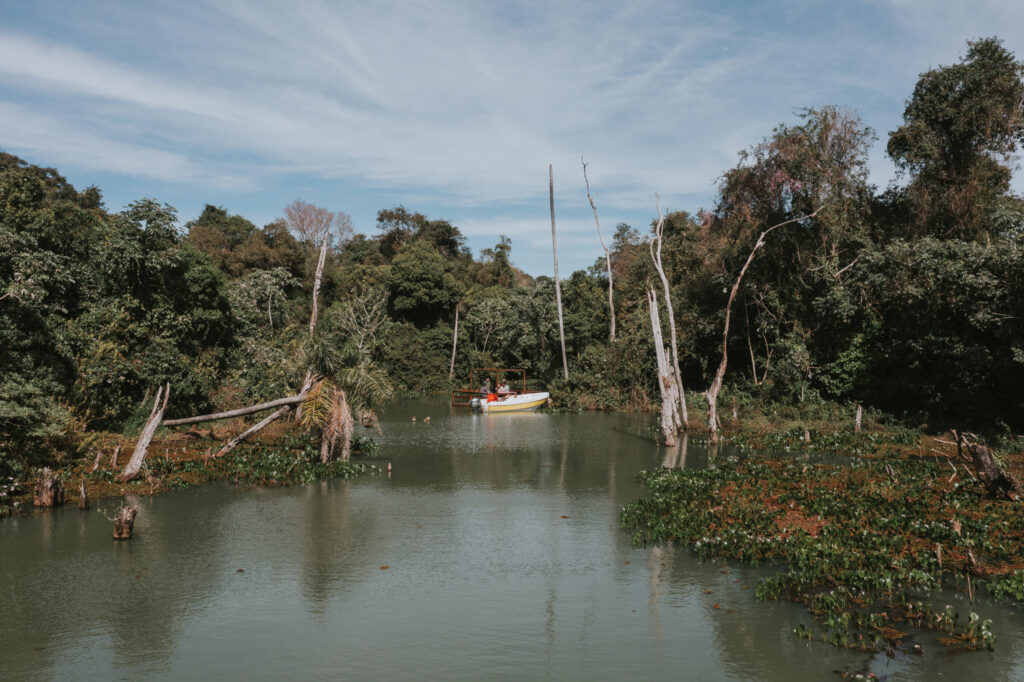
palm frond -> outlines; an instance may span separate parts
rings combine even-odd
[[[335,387],[331,380],[325,379],[315,384],[309,391],[302,403],[302,413],[301,424],[306,427],[318,427],[322,428],[329,422],[331,404]]]
[[[326,463],[334,459],[336,449],[340,440],[341,450],[340,457],[342,461],[350,460],[351,440],[354,429],[354,421],[345,391],[339,388],[334,388],[329,410],[329,417],[322,431],[321,448],[321,461]]]
[[[335,376],[338,385],[344,389],[348,395],[350,401],[358,411],[367,410],[371,411],[378,406],[390,400],[394,393],[394,389],[385,372],[371,362],[367,361],[354,366],[341,369]]]

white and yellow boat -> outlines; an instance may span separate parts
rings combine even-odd
[[[546,404],[550,394],[543,391],[528,391],[526,387],[525,369],[493,368],[475,368],[470,371],[470,388],[456,389],[452,390],[452,406],[468,407],[477,412],[486,413],[496,413],[534,411]],[[509,374],[518,376],[519,390],[512,390],[506,383],[498,390],[504,379]],[[478,388],[471,388],[478,385],[482,376],[484,384]],[[493,376],[495,383],[492,391],[490,381]]]
[[[505,396],[500,396],[495,400],[489,400],[487,396],[475,397],[471,399],[470,406],[474,411],[488,413],[533,411],[546,404],[549,397],[549,392],[528,392],[530,393],[512,394]]]

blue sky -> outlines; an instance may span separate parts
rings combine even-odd
[[[283,206],[298,198],[352,215],[356,230],[373,234],[376,210],[399,204],[460,226],[475,253],[509,235],[514,263],[534,275],[552,274],[546,166],[554,164],[561,273],[589,266],[601,253],[583,184],[580,155],[588,161],[591,184],[606,233],[621,221],[644,229],[654,214],[654,192],[660,193],[664,210],[695,210],[713,205],[716,177],[736,163],[736,152],[758,142],[802,107],[834,104],[855,109],[880,136],[871,154],[872,182],[884,187],[894,175],[883,148],[921,71],[959,60],[969,38],[997,35],[1019,58],[1024,57],[1024,4],[1015,0],[964,2],[921,0],[818,2],[486,2],[266,2],[237,0],[115,3],[0,0],[0,148],[41,165],[56,167],[80,188],[97,184],[114,211],[143,196],[175,205],[183,222],[196,217],[206,203],[220,205],[261,225],[283,214]]]

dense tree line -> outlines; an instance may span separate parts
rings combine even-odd
[[[616,340],[610,341],[606,259],[562,282],[570,380],[562,380],[553,280],[529,277],[514,267],[507,236],[475,258],[456,225],[399,207],[379,211],[375,235],[336,233],[324,268],[322,321],[315,340],[303,333],[319,245],[289,217],[262,227],[213,204],[181,227],[173,208],[145,198],[116,213],[105,209],[99,189],[76,190],[58,173],[2,153],[0,170],[0,459],[68,451],[95,429],[129,430],[145,419],[147,394],[167,380],[176,386],[168,418],[285,395],[302,379],[304,357],[362,358],[385,370],[399,389],[447,389],[456,310],[460,313],[456,379],[475,366],[522,367],[566,405],[588,408],[643,408],[658,399],[645,286],[655,281],[647,231],[619,224],[609,245],[617,320]],[[797,219],[771,236],[746,275],[735,303],[729,343],[729,391],[767,402],[857,401],[918,420],[1021,429],[1024,419],[1024,225],[1024,202],[1009,190],[1015,152],[1024,141],[1024,67],[996,39],[973,41],[960,63],[924,72],[907,103],[903,125],[889,135],[887,149],[903,175],[883,192],[867,183],[867,152],[876,135],[853,112],[830,106],[803,110],[795,123],[781,125],[722,175],[716,204],[710,210],[666,215],[662,255],[676,310],[683,380],[690,389],[703,390],[719,361],[724,300],[758,234],[771,224]]]

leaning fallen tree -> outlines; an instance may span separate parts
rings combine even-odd
[[[823,207],[823,205],[810,214],[784,221],[772,226],[761,232],[741,269],[731,290],[726,304],[720,363],[705,395],[707,406],[707,424],[710,442],[715,442],[719,441],[719,422],[717,414],[717,398],[723,383],[728,361],[728,339],[730,323],[731,309],[744,276],[748,270],[758,250],[765,246],[765,239],[773,230],[791,223],[813,218]]]
[[[291,411],[291,406],[296,405],[296,416],[301,415],[302,403],[315,385],[324,379],[310,367],[306,372],[301,389],[298,394],[255,405],[222,412],[165,421],[161,420],[168,401],[170,389],[169,383],[159,389],[150,415],[144,427],[130,461],[116,480],[126,483],[138,476],[146,457],[149,445],[157,429],[161,426],[176,426],[235,418],[278,408],[274,413],[238,434],[222,447],[213,457],[224,456],[239,444],[264,428],[277,419]],[[322,230],[319,234],[322,238],[317,266],[315,271],[309,331],[310,339],[314,335],[318,318],[318,298],[329,241],[329,230],[335,214],[329,214],[329,220],[321,226]],[[352,421],[350,414],[347,422]]]

